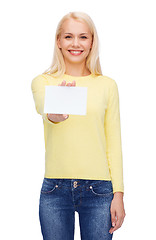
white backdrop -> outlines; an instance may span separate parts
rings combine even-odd
[[[114,233],[114,239],[118,240],[145,239],[153,239],[155,216],[155,167],[154,163],[156,159],[155,146],[156,126],[155,128],[156,118],[155,109],[156,97],[155,93],[156,87],[156,37],[155,32],[156,26],[155,1],[133,0],[129,1],[119,0],[86,1],[82,0],[76,1],[29,0],[25,1],[1,1],[0,8],[1,36],[0,40],[1,78],[0,98],[1,114],[0,135],[1,139],[0,164],[0,185],[1,190],[0,205],[1,225],[0,238],[4,240],[10,239],[27,240],[42,239],[39,222],[38,212],[39,194],[44,174],[44,138],[42,117],[36,112],[31,89],[31,80],[51,65],[56,27],[60,19],[70,11],[83,11],[90,15],[96,26],[100,41],[100,57],[103,74],[112,78],[116,81],[119,89],[121,125],[123,156],[125,193],[124,197],[126,216],[123,226]],[[76,212],[75,240],[80,239],[78,215]]]

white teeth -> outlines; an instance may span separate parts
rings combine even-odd
[[[70,49],[70,52],[74,53],[77,54],[75,53],[80,53],[82,51],[71,51]]]

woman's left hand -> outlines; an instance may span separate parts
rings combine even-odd
[[[109,232],[112,234],[114,231],[121,227],[122,224],[124,220],[126,214],[125,213],[123,199],[123,193],[121,192],[115,192],[114,195],[113,199],[111,203],[111,209],[110,207],[111,214],[112,228],[110,228]]]

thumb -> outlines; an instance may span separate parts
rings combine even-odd
[[[116,223],[115,210],[111,212],[111,218],[112,226],[115,227]]]
[[[70,116],[67,114],[63,114],[64,119],[65,118],[68,118]]]

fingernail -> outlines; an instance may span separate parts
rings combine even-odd
[[[115,226],[115,222],[113,222],[112,224],[113,228]]]

